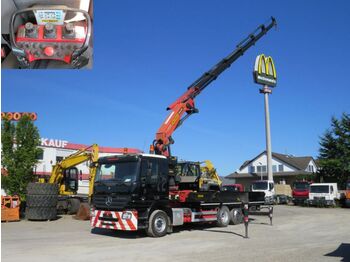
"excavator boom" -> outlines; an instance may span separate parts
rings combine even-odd
[[[206,72],[189,86],[186,92],[170,105],[167,109],[171,111],[156,133],[156,137],[153,143],[151,151],[161,155],[170,156],[171,154],[170,149],[170,145],[174,143],[172,136],[173,132],[191,115],[194,113],[198,113],[198,109],[195,108],[194,99],[198,95],[213,81],[234,62],[241,56],[275,25],[276,25],[276,20],[272,17],[270,22],[267,26],[263,24],[258,27],[255,31],[250,34],[237,45],[235,50],[223,59],[208,71]]]

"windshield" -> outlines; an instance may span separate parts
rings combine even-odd
[[[252,184],[252,189],[255,190],[267,190],[268,188],[268,183],[266,181],[262,181],[260,182],[256,182]]]
[[[310,192],[313,193],[329,193],[329,186],[327,185],[316,185],[314,186],[310,186]]]
[[[139,165],[140,167],[139,161],[116,161],[118,162],[105,163],[101,163],[97,169],[96,178],[95,182],[96,181],[114,180],[125,183],[137,181],[136,180],[139,169]]]
[[[297,182],[295,183],[294,184],[294,189],[306,190],[309,189],[309,184],[306,182]]]

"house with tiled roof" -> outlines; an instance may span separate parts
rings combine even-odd
[[[272,155],[272,168],[274,180],[275,183],[279,183],[284,182],[288,184],[292,184],[296,180],[298,176],[302,175],[307,177],[309,174],[311,178],[317,171],[318,167],[315,160],[310,156],[302,156],[298,157],[296,156],[277,153],[273,152]],[[267,158],[266,151],[264,151],[252,159],[243,162],[243,163],[237,171],[225,177],[225,178],[234,180],[236,184],[237,183],[242,183],[245,187],[249,187],[253,181],[258,180],[267,179]]]

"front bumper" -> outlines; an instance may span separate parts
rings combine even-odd
[[[293,203],[296,204],[303,204],[307,202],[308,200],[308,198],[306,197],[293,197]]]
[[[309,205],[318,206],[332,206],[336,203],[335,202],[334,200],[327,200],[323,198],[318,198],[316,199],[308,199],[307,202]]]
[[[103,228],[110,229],[128,231],[134,231],[138,230],[138,212],[134,210],[116,211],[93,210],[90,216],[90,221],[91,227]]]
[[[266,196],[265,199],[265,204],[270,205],[274,204],[274,197],[272,196]]]

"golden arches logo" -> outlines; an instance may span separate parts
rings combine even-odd
[[[276,84],[277,76],[275,67],[274,62],[271,56],[266,56],[262,54],[256,57],[256,59],[254,69],[254,79],[256,83],[271,86],[273,87],[277,85]]]

